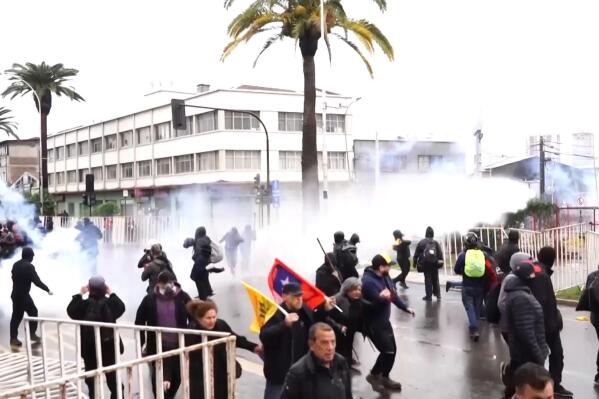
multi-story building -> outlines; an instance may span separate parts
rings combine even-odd
[[[81,215],[83,209],[81,193],[85,191],[85,174],[94,174],[98,202],[115,201],[125,206],[128,214],[164,209],[169,210],[176,209],[178,194],[189,189],[208,197],[212,206],[214,200],[224,205],[231,201],[244,208],[244,215],[250,214],[254,203],[253,183],[256,174],[260,174],[262,182],[266,181],[266,137],[262,127],[253,116],[233,111],[186,108],[187,130],[175,130],[172,123],[170,103],[88,125],[55,133],[48,138],[49,191],[60,195],[59,209],[65,209],[72,215]],[[198,85],[198,93],[186,99],[186,104],[226,109],[251,111],[258,115],[268,130],[270,142],[270,179],[280,182],[284,195],[296,196],[301,183],[301,166],[303,93],[287,90],[248,86],[242,86],[232,89],[211,89],[205,85]],[[326,146],[328,157],[328,180],[333,184],[348,180],[346,156],[353,160],[353,154],[346,154],[346,140],[352,141],[351,118],[347,108],[352,99],[330,92],[327,97]],[[323,136],[320,127],[317,142],[320,159],[322,156]]]
[[[571,150],[571,165],[580,168],[586,168],[594,166],[593,158],[595,153],[594,148],[595,145],[594,140],[594,133],[581,132],[579,133],[573,133],[571,139],[572,139]]]
[[[559,162],[562,158],[561,154],[563,146],[560,134],[548,134],[544,135],[532,135],[528,137],[527,150],[527,155],[532,156],[539,154],[540,146],[540,138],[542,137],[544,142],[544,146],[545,150],[550,151],[551,158]]]
[[[0,181],[8,186],[12,186],[16,185],[27,190],[33,189],[38,187],[39,161],[39,138],[31,138],[33,139],[12,140],[8,140],[0,142]]]

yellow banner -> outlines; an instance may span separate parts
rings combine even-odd
[[[261,328],[276,312],[278,308],[277,304],[271,299],[264,295],[260,291],[246,283],[242,282],[243,286],[245,287],[252,305],[254,309],[255,317],[250,327],[251,332],[259,333]]]

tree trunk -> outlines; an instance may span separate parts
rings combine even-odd
[[[40,150],[41,166],[40,177],[41,175],[41,189],[44,193],[44,199],[48,192],[48,179],[47,156],[47,118],[48,114],[41,112],[40,115],[40,136],[41,146]],[[45,215],[45,209],[43,201],[40,206],[42,215]],[[41,194],[40,199],[41,201]]]
[[[302,189],[304,210],[310,212],[317,212],[319,208],[319,193],[318,170],[317,143],[317,132],[315,108],[316,97],[315,78],[315,64],[313,56],[307,56],[303,58],[304,84],[304,101],[303,124],[302,149]]]

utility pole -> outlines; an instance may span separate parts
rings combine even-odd
[[[483,137],[482,128],[478,128],[474,134],[475,138],[475,175],[480,178],[482,171],[482,160],[481,145],[481,141]]]
[[[545,193],[545,162],[546,164],[545,158],[544,143],[544,139],[541,135],[540,137],[539,144],[539,157],[540,165],[539,163],[540,177],[540,199],[544,201]]]
[[[326,120],[327,116],[327,95],[325,87],[325,79],[322,79],[321,89],[322,107],[322,163],[323,185],[323,198],[324,200],[328,199],[328,156],[326,144],[327,122]],[[324,4],[324,0],[320,0],[320,19],[321,37],[325,46],[326,44],[325,35],[327,34],[326,29],[326,20]]]

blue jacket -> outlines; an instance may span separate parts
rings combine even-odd
[[[362,279],[362,291],[364,299],[372,303],[370,310],[366,316],[372,324],[382,324],[389,321],[390,317],[390,308],[392,303],[400,309],[407,312],[408,307],[399,297],[396,292],[392,280],[387,276],[383,277],[376,274],[371,266],[365,269]],[[389,289],[392,295],[390,301],[379,297],[380,294],[385,288]]]
[[[485,276],[486,278],[486,270],[484,275],[479,278],[473,278],[469,277],[464,274],[465,263],[466,251],[459,254],[454,267],[454,272],[459,275],[462,275],[463,282],[463,286],[466,287],[480,288],[481,290],[485,290],[486,281]],[[485,253],[485,260],[487,259],[487,255]]]

